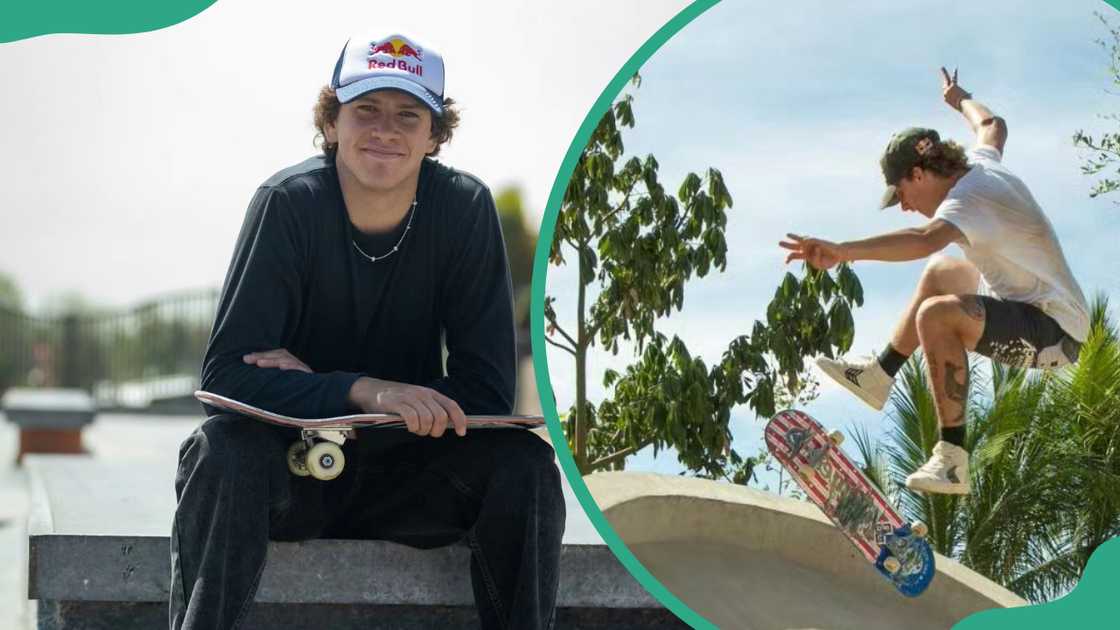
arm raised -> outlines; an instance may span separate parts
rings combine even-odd
[[[1008,133],[1006,123],[1004,119],[996,115],[985,105],[973,99],[971,94],[959,86],[957,79],[957,70],[950,76],[946,69],[941,67],[943,98],[948,105],[962,114],[975,134],[977,143],[994,147],[1003,153]]]

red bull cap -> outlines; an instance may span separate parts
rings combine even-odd
[[[432,109],[433,113],[438,116],[443,115],[444,69],[442,57],[429,47],[423,46],[413,39],[397,34],[379,38],[353,37],[345,44],[334,69],[331,84],[340,103],[346,103],[366,93],[381,89],[395,89],[404,91],[416,97]]]
[[[880,165],[888,188],[881,197],[880,208],[884,209],[899,203],[897,184],[904,176],[908,176],[912,168],[922,165],[922,157],[941,141],[938,133],[934,130],[925,128],[911,127],[897,133],[892,136],[880,160]]]

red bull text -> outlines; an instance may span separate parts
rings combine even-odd
[[[388,40],[383,42],[372,42],[368,58],[368,69],[398,69],[419,76],[423,76],[422,51],[400,40]],[[413,58],[418,63],[410,64],[404,59],[409,57]],[[383,56],[390,56],[391,60],[384,60]]]
[[[395,59],[387,62],[374,59],[369,59],[368,65],[368,69],[399,69],[418,76],[423,76],[423,66],[419,64],[409,64],[402,60]]]

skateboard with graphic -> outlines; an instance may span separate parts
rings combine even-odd
[[[764,434],[768,449],[791,475],[806,494],[853,544],[881,575],[886,577],[903,595],[914,597],[924,592],[932,580],[935,572],[933,551],[925,537],[928,532],[926,525],[920,522],[906,523],[879,491],[839,448],[844,436],[838,431],[828,433],[821,424],[803,412],[786,409],[774,416],[767,424]]]
[[[393,414],[359,414],[313,419],[291,417],[261,409],[239,401],[205,391],[195,391],[195,398],[208,405],[244,415],[270,424],[301,429],[301,438],[290,446],[287,453],[287,460],[290,471],[297,476],[311,476],[320,480],[330,480],[340,475],[345,466],[345,457],[341,448],[347,439],[357,439],[356,429],[368,428],[404,429],[407,425],[400,416]],[[481,429],[525,427],[530,428],[542,426],[545,420],[540,416],[496,415],[467,416],[467,429]]]

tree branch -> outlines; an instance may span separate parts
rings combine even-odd
[[[553,316],[548,317],[549,322],[555,330],[559,332],[573,347],[578,345],[574,339],[559,325],[553,313]]]
[[[604,457],[591,463],[589,469],[592,471],[605,466],[613,464],[622,459],[638,451],[652,443],[652,440],[648,440],[636,447],[627,447],[610,455]]]
[[[604,221],[611,218],[625,208],[630,208],[631,195],[639,182],[636,180],[625,192],[619,204],[613,209],[602,217]],[[637,198],[648,197],[648,193],[647,195],[639,195]]]
[[[575,350],[558,342],[554,341],[546,335],[544,338],[546,342],[570,354],[574,357],[576,356]]]
[[[599,331],[601,327],[603,322],[600,320],[595,323],[595,324],[588,327],[586,337],[593,342]]]

